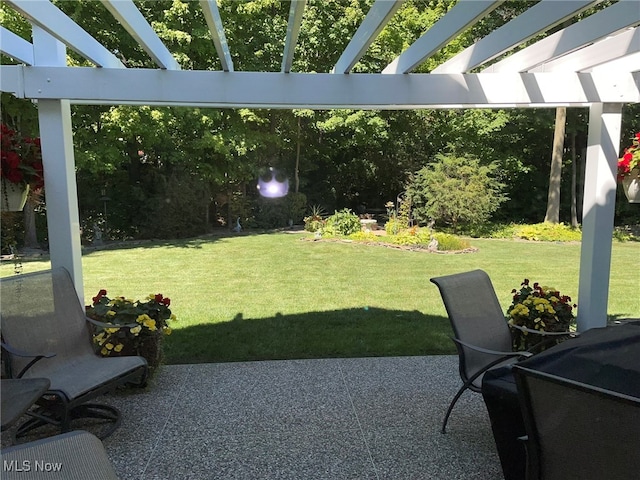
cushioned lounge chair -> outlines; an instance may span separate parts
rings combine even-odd
[[[37,402],[37,407],[29,412],[31,418],[17,429],[16,437],[21,438],[30,431],[46,424],[52,424],[58,427],[60,432],[70,431],[72,419],[88,417],[98,419],[110,426],[99,435],[104,438],[119,426],[120,416],[118,410],[111,406],[87,403],[91,400],[125,383],[144,384],[147,374],[147,364],[144,358],[136,356],[104,358],[95,354],[92,346],[89,322],[95,322],[86,317],[69,274],[64,268],[14,276],[0,279],[1,311],[1,330],[8,377],[13,378],[47,378],[50,382],[50,388]]]

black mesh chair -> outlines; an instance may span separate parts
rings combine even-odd
[[[627,480],[637,479],[640,471],[640,399],[515,365],[512,371],[516,379],[527,435],[527,480],[600,480],[604,479]]]
[[[147,373],[146,359],[137,356],[104,358],[95,354],[92,346],[89,322],[95,322],[86,317],[69,274],[63,267],[52,270],[13,276],[0,279],[2,343],[7,376],[11,378],[44,378],[49,380],[51,386],[37,402],[37,407],[28,412],[31,418],[17,428],[16,438],[22,437],[32,430],[48,424],[56,426],[60,432],[70,431],[73,418],[93,418],[109,427],[98,435],[103,438],[109,434],[120,424],[120,414],[114,407],[87,402],[125,383],[145,384]]]
[[[488,369],[506,366],[533,354],[526,351],[513,352],[511,331],[497,297],[489,276],[482,269],[473,271],[433,278],[429,279],[438,287],[454,332],[454,340],[459,356],[459,371],[463,384],[454,397],[449,406],[444,419],[441,432],[445,433],[448,419],[456,403],[462,394],[467,389],[480,393],[484,374]],[[535,334],[547,335],[547,333],[515,326],[511,326]],[[563,332],[550,335],[568,335]]]

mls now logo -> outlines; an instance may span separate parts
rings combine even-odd
[[[62,463],[58,462],[51,462],[23,460],[24,461],[12,460],[11,461],[3,460],[3,472],[29,472],[33,471],[38,472],[60,472],[62,469]]]

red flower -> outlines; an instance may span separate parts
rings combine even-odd
[[[0,133],[1,159],[0,176],[10,182],[17,184],[27,184],[38,189],[44,185],[40,143],[39,139],[27,138],[20,138],[15,130],[8,128],[5,124],[0,124]]]
[[[99,303],[102,298],[107,294],[107,291],[105,289],[101,289],[96,296],[92,298],[93,303],[95,304]]]

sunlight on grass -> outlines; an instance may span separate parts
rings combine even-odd
[[[580,244],[537,243],[505,240],[471,240],[479,252],[466,254],[432,254],[424,252],[403,251],[359,244],[302,241],[299,234],[274,233],[223,237],[213,236],[184,242],[160,243],[87,252],[83,257],[85,296],[87,302],[103,287],[112,295],[140,298],[152,293],[161,293],[171,298],[173,312],[179,317],[173,334],[167,343],[167,361],[172,363],[281,358],[304,358],[328,356],[411,355],[455,352],[448,337],[450,330],[437,288],[428,281],[430,277],[480,268],[488,271],[505,311],[511,301],[511,290],[518,287],[525,277],[559,289],[577,300]],[[609,315],[623,317],[640,317],[640,302],[637,295],[640,273],[629,265],[640,253],[640,243],[613,243]],[[47,261],[24,261],[24,272],[50,268]],[[13,262],[5,262],[0,267],[0,276],[13,275]]]

